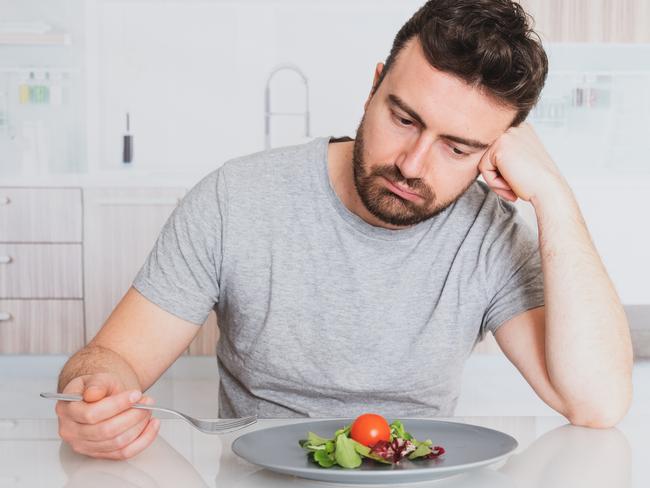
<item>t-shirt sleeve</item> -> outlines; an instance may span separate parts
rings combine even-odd
[[[543,276],[537,236],[535,231],[519,214],[513,205],[499,200],[495,215],[496,223],[493,227],[494,232],[485,254],[485,284],[488,303],[481,323],[480,340],[490,331],[494,334],[503,323],[525,311],[544,305]]]
[[[169,312],[180,318],[199,325],[204,323],[209,313],[219,299],[219,274],[222,256],[223,229],[224,223],[222,202],[224,189],[220,171],[217,170],[207,176],[191,189],[172,213],[164,226],[144,264],[133,281],[133,287],[149,300]]]

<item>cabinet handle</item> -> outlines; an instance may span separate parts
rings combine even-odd
[[[1,197],[0,198],[0,205],[9,205],[11,202],[10,198],[7,196],[3,196]]]
[[[12,262],[13,260],[11,256],[5,255],[4,256],[0,256],[0,264],[8,264]]]
[[[0,321],[8,321],[12,319],[12,315],[10,313],[6,312],[0,312]]]

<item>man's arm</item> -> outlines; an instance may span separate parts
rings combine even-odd
[[[70,380],[78,376],[96,373],[109,372],[119,377],[125,388],[134,388],[143,391],[149,388],[162,374],[186,349],[199,330],[198,326],[173,315],[149,301],[136,290],[131,287],[92,341],[68,360],[59,376],[59,391],[63,390]]]
[[[496,193],[511,201],[521,198],[533,205],[537,218],[544,283],[545,317],[528,312],[499,327],[495,335],[506,355],[516,358],[514,362],[520,371],[534,371],[533,376],[525,376],[531,385],[538,384],[545,391],[553,390],[571,423],[596,427],[608,427],[617,423],[626,413],[631,403],[633,354],[629,329],[624,311],[613,285],[593,244],[577,203],[569,187],[529,124],[507,130],[488,150],[482,158],[479,168],[488,184]],[[538,356],[523,355],[532,348]]]
[[[545,337],[547,368],[552,383],[560,395],[566,400],[572,420],[578,423],[606,427],[616,424],[626,413],[631,403],[633,355],[628,323],[621,302],[593,244],[577,203],[568,186],[559,184],[547,187],[531,198],[536,213],[539,232],[540,250],[545,287],[546,329]]]

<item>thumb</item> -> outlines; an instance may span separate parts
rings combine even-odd
[[[118,383],[111,375],[105,374],[95,374],[83,379],[84,381],[83,400],[86,402],[95,402],[120,391],[121,390]]]

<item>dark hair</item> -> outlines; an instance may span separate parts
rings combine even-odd
[[[397,34],[383,70],[373,91],[377,89],[407,42],[417,36],[429,63],[437,69],[457,76],[470,85],[480,85],[499,101],[518,110],[511,126],[516,126],[523,122],[536,103],[544,85],[548,69],[548,60],[539,37],[532,29],[533,20],[518,3],[510,0],[429,0],[405,23]]]

